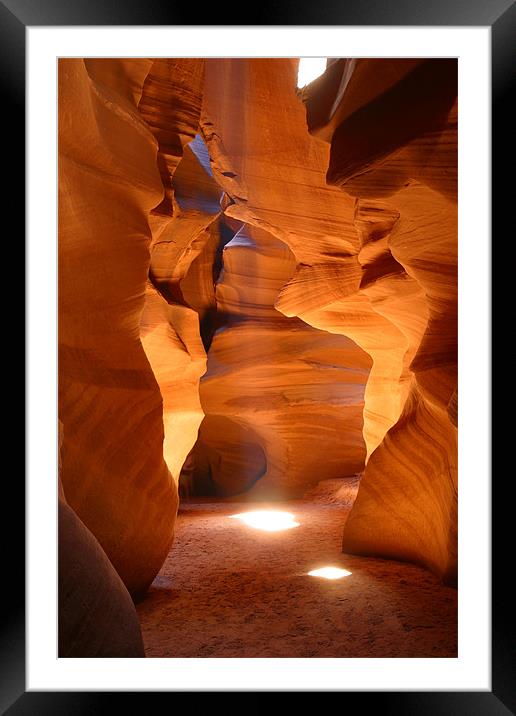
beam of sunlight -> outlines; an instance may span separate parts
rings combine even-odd
[[[313,570],[308,573],[309,576],[319,577],[331,580],[339,579],[353,574],[347,570],[330,566],[328,566],[319,569]]]
[[[301,525],[294,520],[294,516],[290,513],[281,511],[269,510],[260,510],[256,511],[252,511],[231,515],[230,518],[239,519],[247,525],[254,528],[270,532],[290,529]]]
[[[300,58],[299,63],[297,86],[301,88],[308,84],[324,73],[326,66],[327,58]]]

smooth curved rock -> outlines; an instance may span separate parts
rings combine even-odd
[[[326,183],[326,172],[329,160],[329,146],[307,134],[305,113],[296,89],[296,60],[215,60],[206,66],[206,87],[201,124],[210,153],[215,177],[235,202],[224,210],[227,215],[266,229],[289,246],[297,263],[291,278],[281,289],[276,300],[276,307],[288,316],[299,316],[310,325],[337,334],[346,334],[373,356],[373,367],[366,389],[364,423],[364,433],[368,455],[372,452],[399,416],[407,389],[405,373],[407,341],[398,327],[374,311],[367,296],[357,293],[362,279],[362,269],[359,257],[362,241],[355,225],[357,203]],[[345,300],[354,322],[354,331],[343,331],[341,326],[342,308],[319,316],[318,312],[334,302]],[[373,218],[386,234],[385,223],[393,224],[395,217],[387,210],[383,219]],[[411,292],[414,300],[419,289],[416,285]],[[403,285],[405,291],[410,289],[408,279]],[[374,359],[387,354],[387,360]]]
[[[139,622],[133,602],[126,588],[98,542],[66,502],[62,481],[62,465],[61,452],[64,434],[63,423],[58,420],[59,445],[58,460],[59,466],[58,497],[58,657],[145,657]]]
[[[356,501],[345,528],[343,545],[346,551],[406,559],[424,564],[453,584],[457,577],[457,215],[456,203],[457,155],[457,60],[424,60],[391,85],[377,90],[358,103],[352,91],[333,98],[340,121],[332,129],[328,181],[358,199],[358,208],[377,206],[379,199],[388,199],[388,206],[400,215],[387,237],[387,248],[393,259],[420,290],[418,304],[398,292],[390,292],[386,284],[379,285],[373,308],[398,325],[408,339],[408,389],[399,418],[370,458]],[[364,86],[383,74],[389,60],[349,60],[341,63],[342,76],[358,73]],[[325,78],[321,78],[317,92],[324,92]]]
[[[381,443],[387,432],[398,420],[410,389],[412,374],[409,368],[427,324],[428,309],[421,286],[408,275],[401,264],[394,258],[389,246],[389,236],[399,219],[399,213],[381,201],[369,202],[362,201],[357,203],[353,221],[361,246],[357,258],[361,273],[360,282],[355,292],[343,299],[329,302],[317,310],[304,311],[302,305],[298,307],[300,317],[311,325],[333,332],[348,335],[369,354],[373,362],[365,392],[364,431],[368,458]]]
[[[261,437],[249,425],[225,416],[210,414],[206,415],[200,427],[198,440],[191,453],[189,462],[183,467],[181,486],[186,497],[193,495],[216,496],[232,496],[247,492],[267,471],[267,458],[261,443]]]
[[[163,397],[163,412],[164,432],[163,455],[176,484],[183,462],[196,440],[199,426],[204,415],[199,398],[199,380],[206,368],[206,356],[199,334],[199,321],[197,313],[193,310],[177,304],[168,304],[149,281],[146,288],[145,305],[142,314],[140,327],[143,346],[148,357]]]
[[[199,400],[199,378],[205,372],[206,356],[200,337],[198,314],[183,297],[181,283],[191,264],[209,241],[213,232],[211,225],[221,213],[220,201],[222,192],[194,151],[201,108],[204,74],[204,59],[155,59],[144,84],[138,110],[158,142],[157,160],[164,189],[163,201],[151,212],[152,241],[144,310],[141,317],[140,330],[143,346],[160,387],[163,403],[164,437],[164,458],[177,485],[182,464],[196,439],[203,413]]]
[[[144,648],[137,613],[128,591],[96,539],[67,504],[60,498],[58,511],[59,527],[58,593],[59,598],[58,641],[58,657],[145,657]]]
[[[145,590],[154,578],[170,548],[177,505],[177,490],[163,458],[163,427],[161,394],[140,340],[140,315],[143,307],[150,256],[149,212],[162,201],[163,187],[157,165],[157,142],[136,108],[146,76],[152,65],[152,60],[97,60],[63,59],[59,65],[59,417],[67,427],[63,447],[63,484],[69,504],[100,543],[130,592],[137,594]]]
[[[296,269],[295,257],[285,244],[264,230],[253,226],[244,226],[226,246],[223,253],[223,269],[216,286],[217,326],[208,354],[208,369],[201,381],[200,396],[206,417],[201,427],[198,443],[192,452],[194,493],[227,495],[247,493],[249,499],[299,496],[309,486],[321,480],[355,474],[363,469],[365,454],[362,432],[363,393],[370,366],[369,358],[350,339],[316,330],[296,318],[287,318],[274,307],[280,289]]]
[[[296,59],[172,59],[60,60],[59,412],[68,429],[63,447],[63,482],[69,504],[98,540],[132,594],[144,591],[160,567],[172,541],[181,466],[219,495],[247,491],[252,497],[296,496],[316,481],[359,472],[367,458],[366,473],[344,532],[345,550],[418,561],[452,582],[456,571],[457,411],[456,330],[456,60],[333,60],[324,75],[300,93],[296,88]],[[203,413],[207,416],[195,449],[191,451]]]
[[[288,245],[295,258],[296,268],[279,292],[274,305],[287,316],[297,316],[316,328],[350,337],[374,360],[365,393],[364,433],[369,461],[356,505],[346,526],[345,549],[417,561],[452,581],[456,568],[456,435],[447,410],[453,417],[456,363],[456,60],[344,60],[332,63],[324,76],[303,90],[314,132],[332,145],[308,136],[295,81],[295,60],[218,60],[206,65],[206,86],[201,123],[216,179],[234,202],[224,210],[227,215],[266,230]],[[412,425],[414,439],[425,458],[418,461],[400,448]]]
[[[225,214],[266,230],[288,245],[297,264],[292,276],[281,288],[276,299],[276,307],[288,317],[297,316],[316,328],[349,337],[372,356],[373,364],[365,392],[364,435],[369,456],[399,416],[407,390],[406,363],[407,340],[397,326],[374,310],[368,297],[359,291],[363,271],[359,258],[363,241],[355,223],[357,217],[363,232],[363,221],[357,214],[356,201],[325,182],[330,146],[307,133],[306,113],[296,90],[297,61],[286,59],[232,60],[211,60],[206,66],[206,82],[201,125],[211,157],[214,176],[234,201],[225,210]],[[372,218],[384,234],[398,215],[387,208],[385,216]],[[402,290],[411,290],[413,300],[418,300],[418,286],[410,287],[407,279]],[[345,318],[346,332],[341,321],[345,309],[352,321]],[[327,310],[334,303],[336,310]]]

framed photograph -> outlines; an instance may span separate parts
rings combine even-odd
[[[13,208],[26,215],[27,369],[28,398],[25,503],[18,484],[11,501],[20,526],[6,533],[11,601],[2,621],[1,713],[98,713],[125,697],[174,699],[173,692],[342,692],[390,714],[503,714],[516,710],[509,617],[501,602],[505,570],[492,561],[508,541],[508,517],[492,517],[490,395],[491,236],[508,185],[491,192],[491,167],[507,163],[508,107],[516,15],[510,0],[478,7],[457,2],[381,4],[251,9],[245,24],[219,25],[218,11],[193,10],[131,0],[125,4],[2,0],[0,33],[10,166],[23,172],[21,146],[26,146],[25,205],[22,185],[12,192]]]

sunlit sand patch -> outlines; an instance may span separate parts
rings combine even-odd
[[[301,523],[294,521],[294,515],[288,512],[268,510],[261,510],[257,511],[251,511],[229,516],[235,519],[239,519],[247,525],[254,528],[269,532],[280,531],[297,527]]]
[[[340,579],[344,577],[353,574],[349,571],[344,569],[330,566],[325,567],[310,571],[308,574],[310,576],[321,577],[329,580],[333,580]]]

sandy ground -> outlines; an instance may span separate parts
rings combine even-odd
[[[178,518],[175,542],[169,556],[145,599],[137,605],[147,657],[454,657],[457,649],[457,591],[440,584],[437,578],[423,569],[409,564],[343,554],[340,547],[343,524],[351,506],[357,480],[325,483],[304,499],[280,503],[254,504],[225,501],[191,501],[183,504]],[[250,527],[229,516],[252,509],[279,509],[293,513],[300,526],[283,532],[263,532]],[[353,574],[336,581],[307,576],[308,571],[327,565],[340,566]]]

